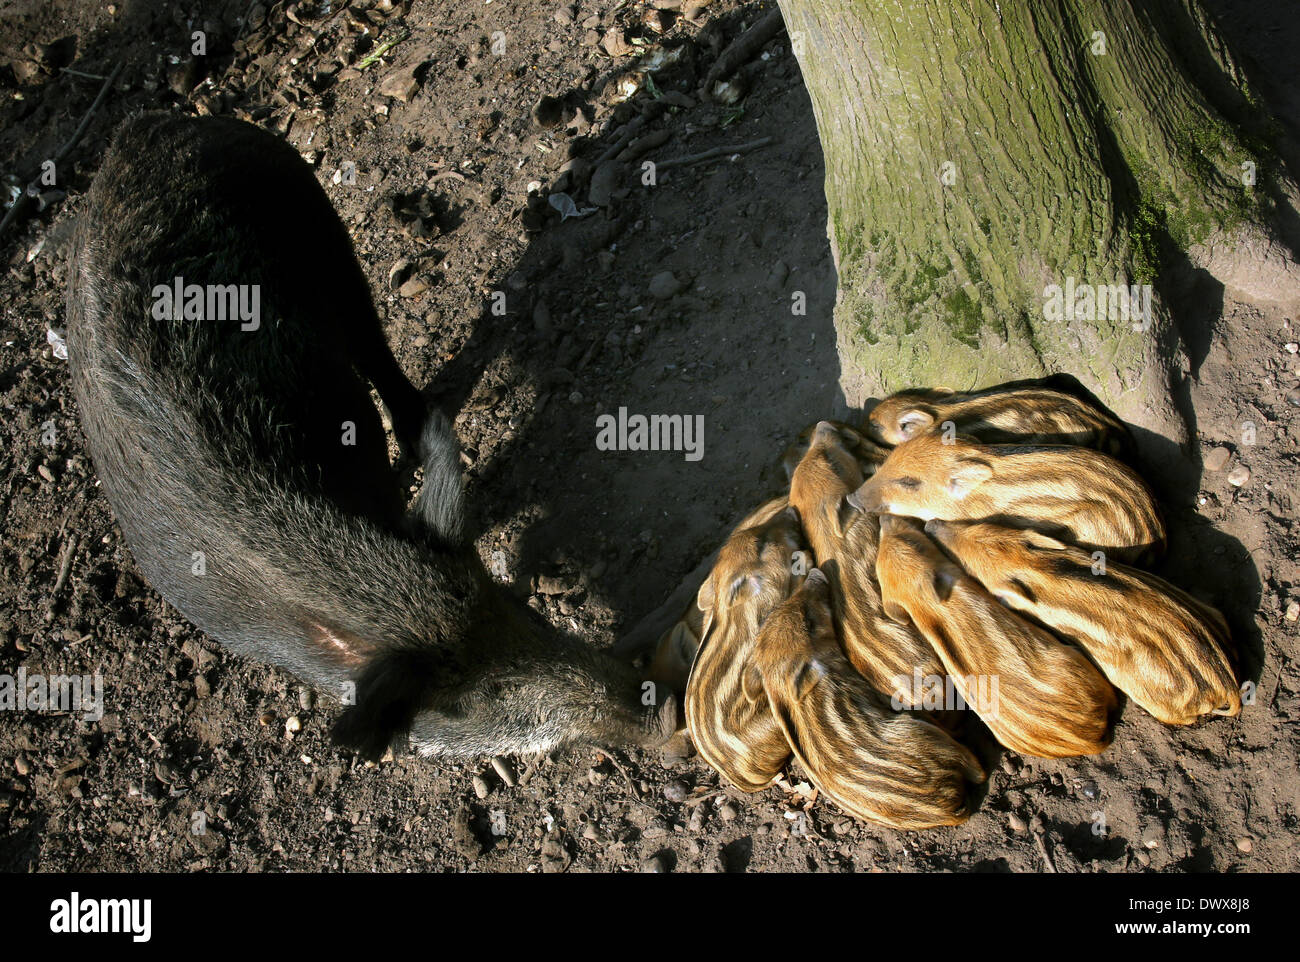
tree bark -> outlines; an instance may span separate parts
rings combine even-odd
[[[1180,442],[1187,431],[1172,399],[1172,383],[1187,369],[1176,326],[1157,289],[1147,318],[1092,317],[1081,291],[1151,283],[1182,265],[1203,267],[1250,294],[1285,300],[1300,294],[1290,251],[1275,239],[1278,205],[1297,193],[1269,146],[1268,128],[1235,63],[1195,0],[968,0],[779,0],[809,90],[825,159],[830,239],[840,280],[835,315],[844,390],[849,404],[908,386],[972,387],[1063,370],[1077,375],[1128,420]],[[1065,287],[1072,278],[1079,311],[1053,310],[1052,285]]]

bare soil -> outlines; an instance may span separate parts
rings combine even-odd
[[[0,241],[0,674],[102,674],[106,713],[99,722],[53,712],[0,712],[0,868],[12,870],[889,871],[1295,871],[1300,850],[1298,625],[1284,614],[1300,594],[1300,540],[1295,524],[1300,441],[1296,315],[1275,306],[1243,302],[1207,279],[1167,295],[1181,311],[1195,363],[1185,397],[1203,453],[1228,448],[1222,468],[1158,480],[1174,534],[1165,574],[1227,612],[1258,692],[1241,717],[1171,730],[1129,706],[1110,750],[1097,758],[1047,762],[981,746],[993,773],[978,812],[960,828],[905,834],[850,820],[831,803],[777,788],[741,797],[698,759],[657,752],[577,750],[510,762],[512,787],[486,761],[462,765],[410,757],[366,765],[327,742],[336,705],[312,698],[290,674],[230,655],[187,623],[140,580],[85,455],[64,368],[46,340],[62,323],[67,239],[114,124],[133,110],[167,109],[246,116],[283,134],[312,162],[354,238],[399,360],[415,382],[454,411],[484,561],[550,618],[608,646],[659,605],[739,517],[780,486],[779,452],[810,420],[846,416],[831,317],[835,296],[817,132],[788,38],[780,33],[741,72],[749,93],[735,106],[701,102],[697,88],[721,49],[771,5],[715,0],[691,20],[668,11],[662,35],[644,21],[644,3],[540,0],[474,4],[414,0],[385,11],[379,0],[267,6],[236,0],[190,3],[0,0],[0,171],[26,179],[70,136],[101,84],[60,67],[101,75],[122,61],[121,79],[58,179],[68,194]],[[682,51],[652,82],[671,104],[644,127],[667,138],[644,156],[658,161],[770,137],[772,144],[614,184],[608,207],[564,222],[528,186],[555,187],[570,156],[595,160],[653,95],[615,102],[641,51],[661,46]],[[1246,57],[1251,80],[1293,136],[1300,109],[1289,75],[1300,28],[1282,16],[1287,4],[1216,0],[1209,5]],[[705,457],[596,450],[596,416],[618,411],[705,416]],[[530,114],[544,95],[561,99],[559,126],[545,127]],[[358,72],[352,65],[403,30],[409,34],[383,60]],[[189,53],[191,30],[206,30],[209,52],[196,63]],[[1226,479],[1238,464],[1250,470],[1240,488]],[[807,315],[791,313],[795,293],[806,296]],[[356,183],[333,175],[351,162]]]

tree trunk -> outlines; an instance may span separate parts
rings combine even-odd
[[[1168,304],[1154,291],[1148,315],[1124,317],[1117,289],[1189,276],[1173,268],[1198,266],[1251,295],[1287,300],[1300,293],[1290,252],[1272,238],[1279,204],[1296,194],[1268,143],[1268,127],[1233,60],[1194,0],[969,0],[779,0],[810,93],[825,159],[830,238],[840,279],[835,318],[846,398],[856,407],[868,396],[911,386],[967,388],[1060,370],[1075,373],[1130,421],[1181,442],[1187,430],[1172,400],[1172,385],[1187,367]]]

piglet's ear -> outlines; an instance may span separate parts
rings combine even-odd
[[[696,603],[699,610],[706,613],[710,613],[715,606],[716,598],[712,576],[710,575],[702,584],[697,594]]]
[[[1025,529],[1024,538],[1027,543],[1034,547],[1046,550],[1057,551],[1066,549],[1067,545],[1057,539],[1032,529]]]
[[[934,423],[935,419],[933,414],[919,408],[913,408],[905,411],[899,416],[897,425],[900,435],[905,439],[910,439],[928,430]]]
[[[826,669],[817,659],[811,659],[802,663],[796,668],[793,686],[797,702],[805,699],[826,675]]]
[[[751,705],[760,703],[766,698],[761,675],[756,667],[751,665],[743,670],[740,678],[742,695]]]
[[[897,623],[904,624],[910,624],[911,620],[909,615],[905,608],[896,602],[888,601],[883,603],[883,610],[886,616]]]
[[[986,462],[975,459],[963,459],[954,467],[948,479],[947,486],[949,493],[958,500],[967,496],[975,489],[992,477],[993,471],[991,466]]]

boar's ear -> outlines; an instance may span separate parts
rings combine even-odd
[[[897,427],[900,434],[905,440],[913,438],[929,429],[934,424],[935,418],[933,414],[921,408],[910,408],[901,413],[898,418]]]
[[[933,572],[933,587],[940,602],[946,602],[950,596],[957,579],[950,567],[944,566],[935,568]]]
[[[826,668],[817,659],[810,659],[803,662],[796,668],[793,683],[796,701],[803,701],[826,675]]]
[[[1004,584],[999,586],[995,594],[999,601],[1011,608],[1032,606],[1036,601],[1034,593],[1024,582],[1016,578],[1010,578]]]
[[[755,666],[749,665],[742,672],[740,681],[742,696],[751,704],[761,704],[766,697],[761,674]]]
[[[860,502],[857,506],[852,502],[853,494],[849,494],[842,498],[837,511],[834,523],[836,537],[842,537],[844,533],[853,523],[857,515],[861,513]]]
[[[1024,536],[1026,542],[1035,547],[1051,551],[1063,550],[1067,548],[1066,544],[1057,539],[1042,533],[1033,529],[1025,529]]]
[[[716,602],[715,588],[713,584],[712,574],[710,574],[701,585],[697,593],[696,604],[700,611],[707,613],[711,612],[715,606]]]
[[[948,479],[947,486],[949,493],[954,497],[958,499],[964,498],[972,491],[991,477],[993,473],[991,465],[984,461],[968,458],[960,460],[953,469]]]
[[[910,616],[904,607],[896,602],[886,600],[883,604],[883,610],[886,616],[895,622],[906,625],[911,623]]]
[[[838,430],[842,438],[846,441],[849,446],[855,447],[859,445],[863,442],[863,438],[860,432],[846,425],[839,425]]]

